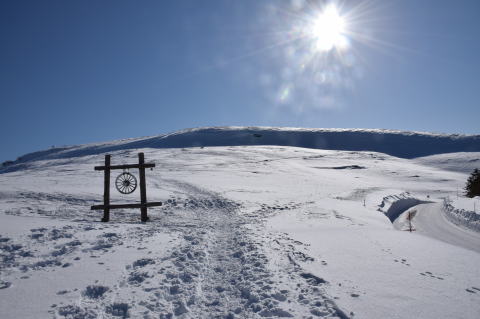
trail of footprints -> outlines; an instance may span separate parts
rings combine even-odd
[[[277,317],[293,317],[282,305],[287,299],[289,291],[276,289],[276,283],[266,267],[268,260],[262,250],[262,243],[253,241],[251,231],[245,225],[246,221],[238,216],[237,205],[217,198],[213,200],[185,201],[186,205],[171,201],[170,209],[180,205],[182,216],[192,219],[181,224],[172,221],[179,218],[177,214],[171,214],[171,220],[163,221],[181,234],[178,240],[181,244],[172,249],[166,256],[140,259],[126,267],[125,274],[117,287],[88,286],[82,293],[82,306],[72,304],[56,308],[56,315],[63,317],[93,318],[94,314],[100,313],[104,315],[124,317],[141,314],[145,318],[224,318]],[[137,297],[122,301],[119,290],[128,291],[127,295]],[[185,207],[194,207],[196,212],[190,211],[190,216],[185,215]]]
[[[192,216],[193,228],[186,221],[183,228],[179,224],[177,230],[182,234],[179,240],[181,244],[170,251],[166,257],[138,261],[129,267],[124,281],[125,287],[132,289],[141,288],[146,295],[141,298],[141,302],[127,304],[129,309],[142,307],[143,318],[239,318],[284,317],[307,318],[333,316],[348,318],[324,293],[325,280],[302,270],[300,263],[314,261],[309,255],[295,248],[303,243],[292,241],[285,246],[281,240],[276,241],[286,253],[284,257],[288,267],[272,274],[267,266],[269,261],[264,252],[264,240],[255,241],[254,231],[245,217],[240,217],[237,210],[238,205],[228,203],[224,200],[213,203],[187,201],[186,202],[200,212]],[[172,201],[170,208],[180,207],[185,215],[185,205],[178,200]],[[327,261],[320,261],[326,267]]]
[[[307,252],[309,245],[289,238],[287,234],[281,234],[272,239],[272,245],[274,250],[286,255],[285,262],[280,265],[285,268],[284,274],[279,276],[287,277],[289,280],[281,280],[281,284],[286,285],[290,283],[296,283],[294,287],[291,287],[291,300],[288,302],[296,302],[300,307],[299,311],[295,314],[295,318],[304,318],[327,317],[349,318],[349,316],[338,307],[333,300],[325,294],[324,287],[329,282],[303,269],[303,264],[315,261],[313,257],[309,256]],[[318,260],[324,267],[329,264],[324,260]],[[298,278],[303,278],[299,282]],[[350,316],[355,315],[350,312]]]
[[[276,285],[266,267],[267,263],[267,258],[261,249],[262,243],[253,241],[250,230],[243,225],[247,222],[240,217],[235,204],[229,204],[224,201],[221,207],[214,207],[218,211],[202,212],[201,216],[208,216],[205,225],[197,224],[195,228],[184,229],[183,244],[179,249],[172,252],[169,258],[163,262],[163,272],[165,276],[163,283],[166,293],[163,298],[171,303],[170,310],[160,314],[160,318],[169,318],[186,314],[192,318],[242,318],[275,316],[280,317],[293,317],[290,313],[282,308],[282,304],[287,298],[288,291],[278,291],[274,289]],[[173,300],[168,300],[174,295]]]
[[[170,226],[170,230],[180,233],[179,244],[164,256],[149,256],[138,260],[127,266],[117,287],[105,287],[96,283],[86,287],[82,292],[82,306],[75,304],[57,307],[55,314],[62,317],[95,318],[100,312],[103,316],[126,317],[140,315],[144,318],[228,318],[294,317],[299,318],[332,317],[348,318],[324,292],[324,287],[327,283],[324,279],[303,270],[301,265],[315,260],[304,251],[297,248],[307,246],[300,242],[289,239],[286,235],[275,239],[274,243],[282,258],[285,268],[279,268],[272,272],[268,266],[269,260],[265,253],[265,239],[254,240],[255,234],[263,230],[257,219],[239,215],[238,205],[217,197],[197,200],[189,199],[184,201],[173,199],[167,203],[168,210],[164,224]],[[184,223],[176,222],[181,212]],[[109,240],[117,238],[113,233],[107,236]],[[319,260],[323,266],[328,266],[326,260]],[[136,297],[125,299],[124,295]],[[100,241],[99,246],[106,244]]]
[[[249,214],[245,215],[245,217],[250,218],[269,217],[277,214],[283,211],[297,209],[303,205],[305,205],[306,204],[291,202],[287,202],[289,203],[283,204],[276,203],[271,205],[265,204],[260,204],[260,208],[256,210],[255,210]]]

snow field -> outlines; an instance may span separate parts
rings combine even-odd
[[[386,318],[476,318],[480,310],[480,256],[477,252],[421,235],[396,230],[385,213],[399,214],[409,207],[399,205],[405,198],[441,203],[443,197],[455,195],[457,184],[462,184],[468,175],[374,152],[331,151],[271,146],[122,150],[112,152],[113,163],[135,161],[137,151],[144,151],[147,161],[156,161],[156,169],[147,172],[148,200],[165,202],[163,207],[148,210],[152,222],[141,224],[138,210],[113,210],[110,223],[100,223],[101,212],[89,211],[89,206],[101,201],[103,175],[92,168],[103,162],[103,154],[32,162],[27,169],[0,174],[0,308],[4,318],[97,318],[279,318]],[[111,202],[138,201],[138,192],[125,197],[115,194]]]

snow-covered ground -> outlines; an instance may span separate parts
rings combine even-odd
[[[375,152],[322,150],[285,146],[237,146],[174,148],[156,148],[150,147],[138,149],[110,149],[113,164],[137,162],[137,152],[144,151],[147,162],[154,161],[157,168],[147,171],[148,200],[165,202],[163,207],[149,209],[150,223],[139,223],[139,210],[113,210],[110,223],[100,223],[101,212],[90,210],[90,206],[102,202],[103,174],[92,169],[102,164],[104,154],[89,152],[40,160],[26,161],[0,175],[0,318],[113,318],[118,317],[145,318],[256,318],[271,317],[314,318],[318,317],[359,318],[478,318],[480,313],[480,254],[475,245],[475,233],[445,221],[440,227],[455,227],[456,234],[472,235],[472,249],[438,237],[440,231],[421,231],[421,224],[430,226],[428,214],[436,221],[442,216],[443,198],[456,196],[457,188],[462,188],[469,174],[445,169],[426,160],[406,159]],[[401,220],[409,209],[417,209],[418,230],[411,233],[392,223],[398,215]],[[127,196],[114,192],[112,187],[112,203],[138,201],[138,191]],[[451,153],[448,158],[462,162],[464,153]],[[473,158],[480,158],[480,153],[467,153]],[[428,213],[421,213],[426,205]]]
[[[460,152],[462,153],[457,153],[439,154],[416,158],[415,161],[421,164],[425,165],[432,166],[446,170],[456,171],[466,173],[472,173],[474,169],[480,167],[480,159],[477,152]],[[462,191],[463,186],[459,191]]]

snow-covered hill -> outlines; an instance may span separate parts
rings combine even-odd
[[[18,158],[15,162],[6,164],[20,164],[36,160],[66,158],[98,154],[120,150],[144,148],[174,148],[220,146],[272,145],[277,146],[293,146],[307,148],[333,150],[368,151],[379,152],[402,158],[411,158],[438,154],[458,152],[480,152],[480,135],[452,135],[376,129],[316,129],[261,127],[208,127],[204,128],[189,129],[157,136],[122,140],[112,142],[54,148],[24,155]]]
[[[480,311],[480,256],[475,244],[480,242],[480,234],[449,222],[442,210],[444,197],[454,198],[467,180],[466,170],[451,171],[455,165],[480,158],[478,136],[458,136],[367,130],[335,130],[210,128],[185,131],[163,136],[53,149],[22,156],[18,162],[4,167],[0,177],[0,318],[274,318],[477,318]],[[101,213],[88,209],[102,200],[103,174],[92,168],[102,163],[106,152],[112,155],[113,164],[136,162],[139,151],[158,166],[147,173],[148,199],[166,203],[163,207],[149,209],[150,223],[139,223],[139,210],[113,210],[110,223],[99,223]],[[138,191],[130,195],[112,194],[112,203],[137,202]],[[408,210],[417,210],[417,217],[413,217],[414,232],[403,231]],[[448,151],[448,167],[442,166],[438,156]],[[419,160],[413,157],[436,154]],[[323,147],[342,150],[315,149]]]
[[[470,173],[476,168],[480,167],[480,157],[477,152],[463,152],[459,153],[454,153],[440,154],[416,158],[416,162],[425,165],[429,166],[433,166],[441,169],[455,171],[459,172]]]

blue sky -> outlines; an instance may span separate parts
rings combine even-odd
[[[480,0],[401,0],[335,1],[335,5],[346,26],[342,36],[348,44],[343,49],[318,50],[318,40],[308,31],[328,5],[327,1],[284,0],[258,0],[70,1],[16,1],[0,1],[0,101],[2,120],[0,128],[0,161],[11,159],[28,152],[57,146],[159,134],[190,127],[236,125],[375,128],[479,134],[480,50]]]

